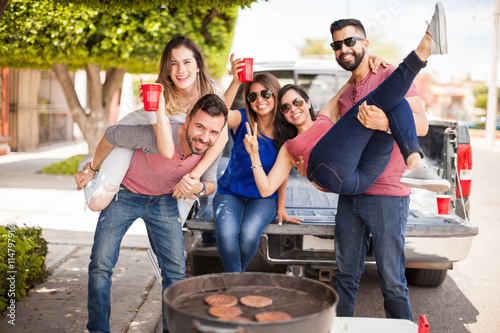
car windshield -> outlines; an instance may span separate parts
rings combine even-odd
[[[315,112],[319,111],[321,107],[327,103],[329,99],[333,97],[340,87],[338,87],[338,81],[336,76],[332,74],[299,74],[298,79],[298,84],[304,87],[312,102]]]
[[[297,84],[303,86],[312,101],[314,110],[318,112],[322,106],[326,104],[336,93],[348,79],[350,74],[345,71],[337,71],[334,73],[311,73],[313,70],[307,70],[307,72],[299,70],[267,70],[265,71],[275,76],[279,81],[282,87],[287,84]],[[243,93],[243,85],[241,85],[238,90],[237,94],[231,109],[244,108]]]

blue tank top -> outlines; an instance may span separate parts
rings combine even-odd
[[[250,157],[244,145],[243,140],[247,131],[245,124],[248,120],[244,109],[239,109],[241,116],[241,122],[235,132],[230,131],[233,141],[233,145],[229,162],[225,171],[218,181],[218,192],[225,194],[232,194],[248,198],[262,198],[255,183]],[[277,158],[277,152],[274,145],[274,140],[264,136],[265,137],[258,137],[260,160],[261,159],[263,169],[268,175]],[[277,198],[276,192],[268,198]]]

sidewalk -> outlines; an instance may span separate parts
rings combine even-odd
[[[0,225],[14,223],[20,226],[24,224],[43,227],[43,236],[49,241],[49,253],[46,260],[47,266],[53,273],[45,282],[31,290],[28,296],[16,304],[16,326],[9,325],[7,317],[0,319],[0,332],[86,332],[87,312],[87,273],[94,232],[97,220],[97,213],[83,210],[83,194],[75,190],[75,184],[72,176],[43,175],[38,173],[41,168],[74,155],[86,153],[86,145],[81,143],[52,146],[25,153],[13,153],[0,157]],[[128,332],[155,333],[161,331],[161,286],[156,280],[154,272],[147,257],[146,250],[149,246],[145,227],[141,221],[137,221],[128,232],[123,241],[119,260],[113,274],[111,332]],[[479,134],[472,137],[473,149],[500,150],[500,139],[496,139],[495,146],[489,146]]]
[[[16,303],[15,326],[9,324],[11,317],[0,318],[0,332],[87,332],[87,284],[89,259],[98,213],[83,210],[83,194],[75,190],[73,176],[42,175],[38,173],[43,167],[77,154],[86,154],[86,143],[71,143],[51,146],[24,153],[12,153],[0,157],[0,225],[12,224],[43,227],[43,236],[49,243],[49,252],[45,263],[52,273],[45,282],[32,289],[27,297]],[[137,221],[129,231],[123,241],[119,260],[114,270],[111,300],[111,332],[140,332],[150,333],[161,332],[161,285],[157,281],[146,252],[149,246],[145,228],[141,221]]]

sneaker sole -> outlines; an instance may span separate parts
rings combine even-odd
[[[93,155],[89,155],[91,156],[88,156],[84,158],[79,162],[78,167],[78,171],[82,171],[87,163],[91,161],[93,157]]]
[[[439,9],[438,11],[439,29],[439,37],[440,43],[439,43],[441,50],[441,54],[447,54],[448,52],[447,40],[446,19],[444,8],[442,2],[438,2],[437,5]]]
[[[400,183],[406,186],[413,188],[419,188],[424,189],[435,192],[445,192],[449,190],[451,186],[452,185],[448,183],[450,182],[440,181],[434,181],[434,182],[427,180],[423,180],[409,179],[401,178]]]

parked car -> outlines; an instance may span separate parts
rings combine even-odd
[[[486,125],[486,116],[481,116],[478,120],[472,121],[467,123],[468,128],[475,129],[485,129]],[[496,130],[500,130],[500,115],[497,115],[496,118]]]
[[[254,63],[254,73],[267,72],[272,74],[277,77],[282,87],[287,84],[299,84],[303,86],[311,99],[314,109],[317,111],[338,91],[351,75],[350,73],[340,68],[338,64],[333,60],[311,59],[305,59],[296,61],[270,62]],[[243,85],[240,85],[231,109],[244,108],[243,91]]]
[[[417,189],[412,190],[409,218],[406,230],[405,254],[407,259],[406,272],[408,282],[415,285],[431,287],[440,286],[446,277],[447,270],[452,268],[454,262],[464,260],[468,255],[472,241],[479,229],[469,221],[472,155],[468,130],[465,122],[429,118],[429,130],[426,136],[420,138],[420,144],[426,156],[425,161],[437,174],[449,180],[453,186],[447,193],[453,196],[449,215],[437,215],[435,193]],[[336,269],[334,242],[335,219],[338,195],[319,191],[293,169],[288,180],[286,203],[287,211],[290,216],[298,216],[304,220],[300,225],[285,223],[279,227],[275,219],[263,232],[260,247],[248,269],[249,271],[280,272],[301,276],[315,277],[322,281],[331,281]],[[303,61],[292,63],[267,63],[254,65],[255,72],[266,71],[278,77],[282,85],[289,83],[302,84],[315,103],[316,111],[348,80],[349,73],[337,67],[336,63],[324,61]],[[195,216],[185,223],[190,232],[186,233],[188,270],[193,275],[222,272],[223,268],[215,246],[203,246],[201,234],[215,231],[210,197],[205,199]],[[228,162],[230,143],[219,164],[219,173],[224,171]],[[366,265],[375,265],[373,249],[366,256]],[[232,108],[240,108],[243,104],[240,91]]]

